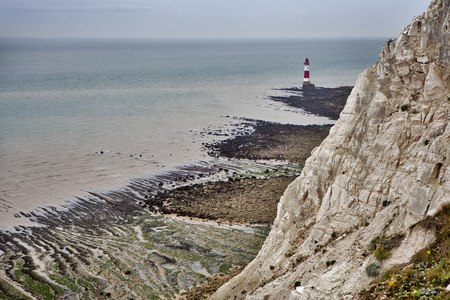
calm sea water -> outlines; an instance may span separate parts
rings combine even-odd
[[[383,42],[379,39],[343,40],[187,41],[139,40],[34,40],[0,39],[0,224],[15,212],[67,200],[88,190],[108,189],[125,184],[130,178],[154,174],[187,163],[206,158],[199,149],[202,142],[212,139],[199,134],[207,127],[216,128],[227,126],[233,122],[232,117],[245,117],[294,124],[331,123],[326,119],[289,111],[279,104],[266,100],[267,96],[278,94],[275,88],[301,86],[303,75],[303,62],[306,57],[310,59],[311,80],[316,86],[333,87],[344,85],[354,85],[358,74],[376,61]]]

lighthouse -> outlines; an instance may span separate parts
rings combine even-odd
[[[303,88],[302,88],[303,90],[308,89],[313,89],[316,87],[312,84],[311,84],[310,80],[309,65],[310,65],[309,60],[310,59],[306,58],[304,64],[304,71]]]

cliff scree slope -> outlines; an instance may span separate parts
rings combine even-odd
[[[271,232],[257,257],[244,271],[218,290],[210,299],[352,299],[357,297],[357,292],[374,280],[366,274],[366,267],[375,261],[383,269],[409,262],[414,253],[432,243],[435,237],[434,228],[413,225],[438,212],[443,205],[450,202],[450,129],[447,125],[450,118],[450,0],[434,0],[422,15],[413,19],[410,25],[403,29],[397,39],[384,44],[377,63],[360,74],[340,118],[320,146],[314,149],[301,175],[287,188],[278,205],[278,214]],[[393,237],[399,234],[403,235],[388,259],[379,262],[369,250],[371,242],[376,237]]]

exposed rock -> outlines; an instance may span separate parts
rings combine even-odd
[[[316,115],[328,117],[334,120],[337,120],[353,87],[351,86],[343,86],[336,88],[328,88],[318,87],[314,89],[301,89],[295,88],[281,89],[288,92],[292,95],[286,96],[277,96],[270,97],[270,99],[283,102],[291,106],[300,108],[308,112]]]
[[[304,126],[288,124],[281,124],[261,121],[257,121],[254,126],[255,130],[252,134],[239,136],[239,137],[205,145],[208,150],[208,154],[213,157],[222,156],[230,158],[247,159],[261,159],[268,160],[272,159],[285,160],[294,163],[304,164],[306,159],[310,156],[311,151],[322,142],[328,134],[329,128],[333,125],[310,125]]]
[[[376,261],[383,268],[409,262],[413,252],[429,245],[434,239],[434,231],[411,226],[436,213],[446,203],[450,202],[450,174],[448,170],[450,154],[450,130],[447,125],[450,118],[450,34],[449,0],[434,0],[424,14],[416,18],[402,32],[396,40],[386,43],[381,50],[379,61],[361,74],[338,121],[322,144],[314,150],[301,175],[287,188],[278,205],[278,213],[272,230],[256,259],[240,274],[218,290],[210,299],[337,299],[356,298],[359,290],[374,280],[366,274],[366,266]],[[379,262],[369,251],[371,240],[379,236],[393,236],[402,233],[406,237],[389,259]],[[332,265],[325,263],[332,260],[337,261]],[[302,286],[294,286],[298,280]]]

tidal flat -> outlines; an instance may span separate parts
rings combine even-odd
[[[330,126],[309,127],[245,121],[253,130],[233,139],[210,145],[203,145],[213,159],[192,164],[155,176],[133,180],[127,186],[108,192],[92,191],[90,196],[69,201],[59,207],[48,206],[29,212],[21,212],[16,218],[27,218],[37,226],[16,226],[14,231],[0,231],[0,299],[174,299],[202,284],[213,274],[232,275],[251,261],[260,249],[276,215],[276,206],[287,185],[301,172],[302,165],[312,149],[326,137]],[[307,101],[303,94],[300,101]],[[300,146],[303,154],[298,156]]]
[[[164,209],[148,208],[148,199],[176,189],[184,190],[188,187],[210,186],[212,178],[217,186],[229,182],[232,177],[242,178],[263,183],[264,178],[287,172],[292,175],[299,173],[300,169],[288,164],[241,161],[233,165],[227,161],[221,164],[217,161],[213,166],[198,165],[153,179],[144,184],[142,179],[132,183],[125,188],[107,193],[94,193],[87,199],[78,199],[65,205],[61,208],[47,207],[28,213],[22,213],[21,218],[27,218],[36,223],[36,227],[15,226],[16,232],[0,232],[0,295],[2,299],[65,299],[106,299],[110,297],[118,299],[146,299],[173,298],[203,281],[212,274],[221,273],[227,274],[249,263],[257,253],[270,230],[270,221],[260,224],[230,222],[223,225],[215,217],[213,222],[196,218],[191,220],[165,214]],[[184,180],[189,177],[195,184]],[[241,197],[245,197],[246,192],[242,191]]]

